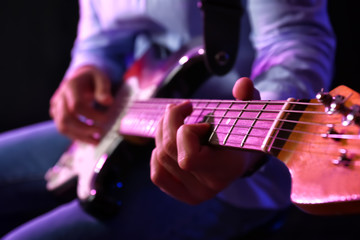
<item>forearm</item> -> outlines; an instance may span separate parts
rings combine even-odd
[[[112,82],[118,82],[121,78],[122,74],[125,72],[127,64],[127,58],[131,58],[131,52],[123,52],[118,49],[116,45],[108,46],[102,46],[102,41],[107,41],[106,36],[101,36],[99,35],[92,38],[85,41],[76,41],[74,47],[72,51],[72,59],[69,67],[65,75],[71,75],[74,71],[80,67],[85,65],[89,65],[94,66],[102,71],[108,75]],[[128,49],[133,49],[130,45]],[[90,43],[88,45],[87,41]]]
[[[252,78],[257,88],[261,93],[263,99],[285,99],[289,97],[302,98],[313,98],[316,92],[322,88],[328,89],[331,83],[333,62],[335,50],[335,38],[328,18],[325,0],[309,1],[298,1],[295,3],[286,3],[283,1],[254,0],[249,2],[248,8],[252,26],[252,39],[256,52],[256,57],[252,70]]]

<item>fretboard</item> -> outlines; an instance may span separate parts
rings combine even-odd
[[[185,119],[185,124],[193,123],[206,122],[212,125],[212,131],[208,140],[210,144],[219,145],[228,147],[241,148],[261,151],[267,145],[271,145],[272,136],[276,133],[274,129],[287,101],[243,101],[221,100],[190,100],[193,106],[193,113]],[[160,119],[164,114],[166,106],[171,103],[179,103],[185,101],[181,99],[165,99],[155,98],[144,101],[135,101],[127,111],[120,124],[120,133],[124,135],[147,137],[154,138],[157,126]]]

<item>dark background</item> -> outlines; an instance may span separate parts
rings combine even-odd
[[[77,0],[40,0],[34,1],[20,0],[16,1],[8,0],[2,0],[0,8],[0,114],[0,132],[40,121],[49,119],[48,110],[49,104],[49,100],[61,80],[70,60],[70,52],[76,33],[78,14]]]
[[[76,32],[76,27],[78,16],[77,0],[39,0],[35,1],[21,0],[14,1],[10,0],[2,0],[0,10],[0,75],[1,79],[0,94],[0,132],[11,129],[49,119],[48,114],[49,100],[62,78],[70,59],[70,52]],[[359,41],[357,37],[360,31],[357,9],[352,4],[356,1],[344,0],[329,0],[329,12],[338,40],[338,46],[336,56],[336,63],[333,87],[342,84],[347,85],[355,90],[360,92],[360,83],[358,79],[359,61]],[[349,216],[327,217],[311,216],[294,208],[289,212],[290,216],[283,229],[273,235],[271,239],[358,239],[360,232],[358,227],[360,216]]]

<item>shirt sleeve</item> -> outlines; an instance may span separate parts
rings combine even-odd
[[[335,37],[327,13],[327,4],[326,0],[303,0],[299,1],[285,0],[253,0],[248,2],[248,9],[252,30],[251,40],[256,52],[255,60],[253,65],[251,78],[253,79],[256,87],[261,93],[262,99],[285,99],[289,97],[300,98],[314,98],[317,91],[319,91],[323,88],[326,90],[330,87],[332,76],[333,63],[335,51]]]
[[[137,6],[132,6],[121,1],[119,2],[119,6],[113,6],[109,4],[113,9],[105,8],[108,6],[101,1],[85,0],[79,0],[80,18],[79,18],[77,34],[72,51],[72,59],[69,67],[65,75],[65,77],[71,74],[77,68],[84,65],[92,65],[97,67],[109,75],[111,81],[119,81],[127,66],[127,60],[131,58],[133,50],[133,42],[134,34],[139,27],[138,22],[134,21],[133,25],[129,26],[125,19],[137,18],[142,11],[141,7],[135,10]],[[120,11],[117,18],[111,16],[116,12],[114,11]]]
[[[128,67],[132,64],[134,59],[140,55],[148,48],[150,43],[157,43],[166,47],[172,51],[176,51],[192,37],[200,31],[199,22],[200,12],[193,18],[193,14],[197,9],[196,2],[191,0],[186,1],[178,0],[169,2],[164,0],[160,1],[132,0],[127,1],[111,0],[79,0],[80,16],[77,35],[72,52],[72,60],[66,75],[70,74],[78,67],[84,65],[95,65],[109,75],[113,81],[119,80]]]

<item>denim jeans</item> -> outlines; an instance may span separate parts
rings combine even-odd
[[[46,191],[44,176],[46,171],[53,166],[69,145],[70,141],[65,137],[59,134],[51,121],[42,123],[10,131],[0,134],[0,192],[1,196],[0,203],[0,236],[4,233],[27,219],[34,217],[60,204],[53,196]]]

